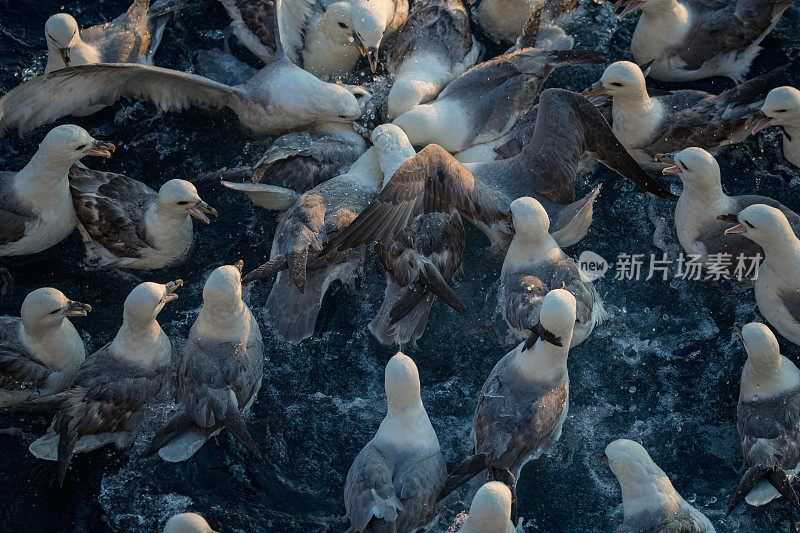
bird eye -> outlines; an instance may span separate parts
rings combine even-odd
[[[777,113],[783,113],[787,111],[787,109],[780,109],[775,111]]]
[[[80,146],[76,149],[79,151],[85,149],[87,146],[87,144],[84,144]]]
[[[57,313],[61,311],[61,309],[56,309],[52,311],[48,314],[52,315]]]
[[[754,229],[754,226],[747,221],[745,220],[742,222],[749,228]]]
[[[339,27],[345,29],[349,27],[345,24],[346,23],[341,22],[338,22]]]
[[[191,202],[187,201],[180,201],[176,203],[179,205],[187,205]]]
[[[616,87],[620,87],[624,85],[623,84],[618,82],[612,82],[611,85]]]
[[[689,168],[684,163],[680,162],[678,163],[681,168],[686,171],[689,171]]]

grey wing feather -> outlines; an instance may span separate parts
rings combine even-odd
[[[139,257],[144,249],[151,247],[146,230],[145,215],[149,207],[157,201],[157,193],[142,183],[122,175],[97,171],[75,166],[69,172],[70,188],[77,217],[80,223],[90,237],[118,257]]]
[[[737,408],[737,428],[743,455],[748,466],[760,465],[788,470],[795,468],[800,460],[800,395],[797,390],[771,399],[763,399],[753,402],[739,402]]]
[[[25,232],[26,224],[34,220],[35,216],[24,206],[19,203],[12,189],[13,177],[17,174],[13,172],[0,172],[0,246],[19,241],[25,236]]]
[[[336,235],[325,246],[324,253],[339,249],[353,248],[385,239],[409,224],[415,217],[423,213],[443,212],[448,214],[457,211],[467,218],[480,221],[490,226],[502,222],[510,223],[508,204],[496,192],[474,178],[471,172],[440,146],[431,144],[403,163],[384,188],[347,228]]]
[[[0,135],[14,127],[24,132],[82,109],[95,105],[110,105],[120,98],[126,97],[147,99],[165,110],[179,110],[194,106],[216,111],[229,106],[238,114],[255,105],[237,89],[215,82],[204,77],[173,70],[137,64],[105,64],[82,65],[59,70],[30,80],[11,90],[0,99]]]
[[[376,447],[371,442],[361,450],[351,466],[346,478],[344,496],[346,512],[351,524],[349,531],[365,532],[375,516],[376,512],[385,515],[377,518],[391,518],[396,519],[396,514],[402,505],[396,496],[392,478],[394,464]],[[381,513],[381,509],[376,509],[381,501],[386,502],[383,506],[386,512]],[[394,517],[391,516],[394,509]]]
[[[446,466],[441,452],[437,450],[426,455],[413,457],[402,464],[394,482],[395,489],[403,506],[403,511],[398,529],[406,531],[428,524],[435,516],[438,510],[436,504],[439,494],[447,476]]]
[[[518,330],[527,330],[539,323],[539,313],[542,300],[551,288],[545,286],[540,278],[535,275],[523,273],[514,273],[504,277],[501,288],[504,306],[503,311],[504,317],[511,327]]]
[[[99,48],[101,55],[101,63],[118,63],[137,62],[146,56],[150,45],[151,36],[149,30],[149,0],[134,0],[128,11],[111,22],[82,30],[81,37],[84,41]]]
[[[18,391],[29,390],[33,398],[48,387],[50,378],[60,371],[48,367],[37,357],[28,351],[19,339],[19,319],[8,317],[0,317],[0,389]]]

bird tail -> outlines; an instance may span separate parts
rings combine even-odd
[[[229,401],[223,421],[225,427],[234,437],[259,463],[264,464],[264,459],[257,447],[235,402],[235,396],[233,401]]]
[[[32,399],[19,404],[11,405],[0,408],[0,415],[23,413],[31,414],[48,413],[58,411],[70,398],[74,396],[74,392],[70,391],[63,391],[63,392],[39,398]]]
[[[748,469],[743,476],[734,494],[733,500],[726,513],[726,519],[735,509],[759,483],[763,480],[767,481],[796,508],[800,509],[800,501],[785,471],[773,467],[769,467],[761,465],[756,465]]]
[[[297,343],[312,336],[323,298],[329,283],[327,279],[328,275],[327,268],[314,273],[308,278],[304,292],[300,291],[286,272],[280,272],[272,288],[266,304],[266,313],[278,334],[288,342]]]
[[[429,292],[416,284],[410,286],[402,287],[389,277],[382,304],[376,315],[369,325],[369,329],[378,340],[385,345],[413,343],[423,335],[432,303],[432,298],[428,298]]]
[[[486,454],[476,454],[465,459],[447,478],[438,496],[437,501],[442,501],[454,491],[488,468],[487,459]]]
[[[253,203],[267,210],[281,211],[285,211],[292,207],[301,195],[289,188],[260,183],[240,183],[222,180],[221,184],[226,187],[246,194]]]
[[[183,410],[175,415],[155,434],[147,448],[143,454],[144,458],[150,456],[157,452],[171,441],[189,429],[196,425],[185,410]]]

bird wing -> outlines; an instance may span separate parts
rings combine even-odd
[[[118,63],[137,62],[146,55],[150,44],[151,37],[148,26],[149,18],[149,0],[134,0],[128,10],[113,21],[85,29],[80,32],[82,40],[98,48],[101,53],[101,62],[106,63]]]
[[[19,329],[19,319],[4,317],[0,319],[0,389],[18,391],[25,390],[30,390],[32,397],[37,397],[42,390],[47,388],[48,379],[60,370],[48,367],[37,357],[28,351],[20,341],[17,333]]]
[[[349,531],[368,532],[368,526],[374,518],[383,519],[389,522],[395,522],[398,512],[404,508],[396,494],[392,479],[393,475],[393,463],[371,441],[359,453],[351,466],[346,479],[344,494],[346,513],[351,525]]]
[[[673,49],[671,54],[679,57],[685,64],[687,70],[699,70],[706,61],[719,55],[731,52],[742,52],[757,40],[770,26],[774,15],[779,14],[792,5],[793,0],[735,0],[722,5],[716,0],[705,2],[701,0],[692,0],[691,6],[699,11],[695,14],[701,22],[694,24],[685,39],[681,41],[680,46]]]
[[[272,0],[220,0],[232,19],[232,26],[241,43],[246,47],[257,57],[264,62],[269,62],[274,54],[276,46],[274,31],[276,26],[274,6]]]
[[[393,235],[419,215],[424,213],[443,212],[449,214],[455,211],[472,220],[478,220],[489,226],[503,222],[510,223],[508,206],[495,191],[474,178],[471,172],[440,146],[431,144],[403,163],[383,189],[352,223],[332,237],[324,247],[323,253],[352,248],[383,240]]]
[[[520,272],[511,274],[504,277],[501,288],[503,301],[503,316],[512,328],[519,330],[527,330],[538,324],[541,304],[543,298],[549,292],[550,288],[545,286],[541,278],[533,274]]]
[[[194,105],[211,111],[230,106],[238,114],[255,105],[239,90],[197,75],[158,67],[127,63],[82,65],[63,69],[37,77],[16,87],[0,98],[0,136],[15,126],[23,132],[94,105],[109,105],[124,97],[147,99],[165,110],[181,110]]]
[[[725,91],[717,96],[688,101],[681,98],[681,91],[666,99],[663,106],[666,114],[659,127],[652,136],[654,142],[641,148],[651,156],[678,151],[688,146],[695,146],[703,148],[715,148],[736,134],[744,131],[745,123],[759,106],[758,101],[766,96],[768,92],[779,84],[788,67],[783,66]],[[676,112],[670,112],[670,108],[677,108]]]
[[[438,497],[447,476],[446,465],[441,451],[438,449],[432,452],[416,455],[404,462],[398,470],[394,483],[395,491],[398,496],[403,507],[403,517],[407,519],[416,518],[419,524],[428,524],[438,511],[436,504]]]
[[[81,225],[92,240],[97,242],[110,252],[119,257],[140,257],[143,250],[152,247],[148,239],[145,222],[145,216],[149,207],[157,201],[157,193],[139,181],[117,174],[92,170],[75,165],[69,171],[70,189],[77,217]]]
[[[19,241],[25,236],[26,224],[32,221],[35,217],[32,213],[28,212],[18,203],[12,187],[15,172],[0,172],[0,246]]]
[[[662,198],[673,196],[668,190],[641,168],[616,137],[604,117],[591,102],[580,94],[561,89],[546,89],[540,96],[534,132],[529,144],[515,158],[520,168],[534,168],[533,179],[533,190],[549,200],[561,203],[574,201],[575,179],[579,159],[587,153],[614,171],[651,193]],[[532,175],[529,169],[526,175]]]

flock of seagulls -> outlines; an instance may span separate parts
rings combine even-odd
[[[459,486],[471,484],[469,516],[453,526],[463,532],[510,533],[518,524],[516,484],[524,465],[554,447],[561,436],[569,405],[568,355],[608,318],[599,295],[564,249],[587,235],[600,187],[576,199],[576,178],[595,160],[660,199],[674,196],[648,169],[679,177],[683,185],[673,220],[681,247],[707,265],[720,253],[764,257],[755,286],[756,303],[768,324],[733,325],[747,352],[736,417],[746,471],[731,497],[730,513],[742,502],[762,506],[780,495],[800,509],[791,481],[800,468],[800,370],[781,353],[774,331],[800,345],[800,216],[776,200],[758,195],[726,196],[714,153],[768,127],[781,126],[785,160],[800,166],[800,90],[779,84],[790,65],[749,80],[746,76],[763,40],[795,0],[624,0],[620,17],[642,11],[630,45],[632,60],[609,64],[600,79],[581,94],[542,86],[553,69],[607,62],[600,52],[572,49],[574,42],[558,25],[578,5],[575,1],[483,0],[467,5],[457,0],[228,0],[222,0],[238,39],[264,66],[234,85],[152,64],[169,16],[189,6],[139,0],[113,22],[81,30],[72,15],[56,13],[45,24],[48,58],[45,72],[0,97],[0,133],[30,130],[68,116],[86,116],[123,98],[144,99],[170,112],[194,106],[213,111],[229,107],[250,134],[280,136],[257,164],[219,172],[224,186],[266,209],[284,211],[267,262],[243,276],[243,262],[216,267],[204,283],[201,308],[174,368],[173,344],[156,320],[163,307],[177,298],[182,281],[140,283],[128,270],[147,272],[184,261],[191,252],[195,218],[207,224],[218,214],[187,180],[169,179],[156,191],[131,177],[89,169],[81,160],[88,156],[111,157],[116,147],[69,123],[51,129],[23,170],[0,172],[0,257],[34,254],[55,246],[77,228],[85,244],[87,269],[111,269],[138,282],[125,301],[121,325],[115,339],[89,356],[72,322],[92,310],[51,287],[27,294],[18,317],[0,317],[0,413],[54,413],[50,429],[28,447],[35,457],[57,463],[56,478],[62,484],[73,456],[111,444],[126,449],[140,436],[148,404],[170,394],[178,408],[149,441],[145,453],[173,463],[190,459],[210,438],[225,429],[258,461],[270,462],[266,445],[252,438],[245,420],[262,384],[265,360],[262,325],[292,344],[311,337],[327,288],[335,281],[347,282],[373,244],[387,277],[384,301],[368,328],[383,345],[412,345],[423,336],[431,307],[438,298],[458,312],[468,312],[452,285],[465,257],[464,220],[477,227],[505,257],[499,277],[499,310],[519,344],[496,364],[479,393],[471,437],[473,453],[449,473],[421,396],[416,362],[399,351],[385,369],[386,417],[351,465],[344,487],[344,504],[351,532],[414,531],[431,523]],[[711,522],[682,498],[640,443],[619,439],[607,445],[603,458],[623,490],[624,522],[617,531],[714,532]],[[384,67],[392,83],[385,102],[376,102],[368,87],[339,82],[364,56],[372,73]],[[687,88],[664,92],[648,87],[647,79],[685,82],[724,75],[737,84],[718,95]],[[275,280],[264,308],[254,314],[242,298],[243,286],[274,275]],[[164,533],[212,532],[203,517],[188,512],[169,519]],[[2,268],[3,295],[13,290],[13,273]],[[376,112],[383,123],[366,129],[361,115]],[[492,46],[508,51],[488,58]]]

